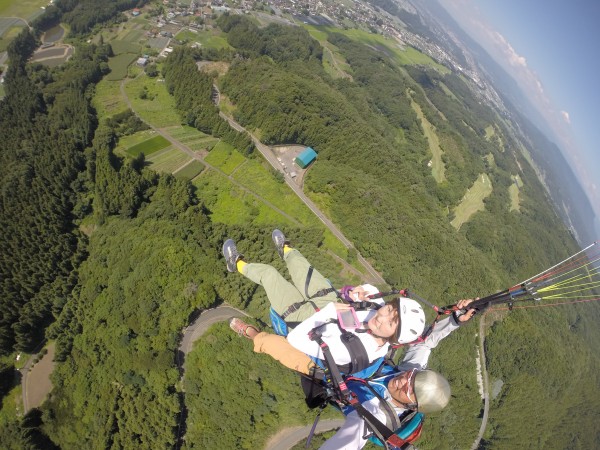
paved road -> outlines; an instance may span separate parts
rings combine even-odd
[[[279,433],[270,441],[266,445],[265,450],[288,450],[308,436],[312,427],[312,424],[302,427],[295,427],[286,429]],[[336,419],[332,420],[324,420],[319,422],[316,428],[315,434],[319,434],[331,430],[339,428],[344,423],[344,419]]]
[[[214,309],[204,311],[192,324],[183,330],[183,337],[179,346],[178,359],[178,365],[184,375],[185,356],[192,350],[193,343],[203,335],[211,325],[221,321],[228,320],[233,317],[238,317],[242,315],[249,316],[244,312],[229,306],[221,306]],[[268,450],[287,450],[293,447],[297,443],[308,436],[312,425],[308,425],[304,427],[296,427],[282,430],[269,441],[266,448]],[[316,434],[333,429],[340,427],[344,420],[323,420],[317,425]],[[183,424],[180,424],[180,430],[184,429]],[[181,415],[183,421],[185,415]]]
[[[298,186],[288,173],[281,172],[281,167],[271,149],[260,141],[230,117],[221,112],[220,116],[229,122],[232,127],[238,131],[248,133],[252,139],[256,147],[275,170],[282,173],[287,184],[306,205],[345,246],[350,249],[356,247],[345,236],[333,222],[326,217],[314,203],[314,202],[307,197],[299,186]],[[372,281],[376,284],[386,284],[385,280],[357,250],[357,258],[372,277]]]
[[[480,428],[478,435],[471,448],[471,450],[476,450],[479,446],[480,442],[484,435],[486,429],[489,413],[489,385],[484,346],[485,336],[485,314],[483,314],[480,319],[479,324],[479,332],[480,342],[479,346],[481,363],[481,367],[483,378],[484,412]]]

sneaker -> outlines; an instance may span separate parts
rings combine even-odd
[[[228,239],[224,242],[222,252],[224,257],[226,261],[228,271],[233,273],[237,271],[237,267],[236,264],[238,260],[243,259],[243,255],[239,254],[235,243],[232,239]]]
[[[277,251],[279,255],[283,260],[284,256],[284,245],[289,245],[289,241],[287,240],[286,240],[285,236],[282,231],[278,230],[280,229],[275,229],[272,233],[272,239],[276,247]]]
[[[248,335],[247,331],[249,328],[255,330],[258,334],[259,330],[254,327],[254,326],[247,324],[240,319],[235,317],[231,319],[231,320],[229,325],[231,329],[237,333],[241,337],[245,337],[249,339],[253,339]]]

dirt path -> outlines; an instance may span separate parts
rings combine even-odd
[[[25,415],[30,409],[39,407],[43,402],[52,389],[52,384],[50,379],[50,375],[54,368],[55,364],[53,360],[55,352],[55,343],[50,343],[47,348],[48,351],[38,363],[34,364],[33,361],[37,355],[32,355],[26,365],[21,369],[22,379],[23,411]]]

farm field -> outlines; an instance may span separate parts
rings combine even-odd
[[[462,225],[468,221],[470,217],[478,211],[484,210],[484,199],[488,197],[492,192],[493,188],[490,180],[487,174],[480,174],[477,179],[465,195],[459,205],[455,208],[454,212],[455,216],[451,223],[454,228],[458,230]]]
[[[192,160],[192,157],[178,149],[174,148],[167,148],[167,149],[156,152],[146,159],[147,162],[152,170],[159,172],[173,173],[187,163]]]
[[[203,171],[205,167],[200,161],[196,160],[192,160],[191,162],[178,170],[173,174],[177,177],[186,180],[192,180],[196,177]]]
[[[115,151],[117,153],[124,155],[126,154],[128,149],[134,146],[150,139],[159,134],[153,130],[144,130],[131,135],[125,136],[120,137]]]
[[[147,157],[152,154],[158,151],[168,147],[172,144],[161,135],[156,135],[156,136],[132,146],[127,149],[127,153],[131,156],[136,157],[142,152]]]
[[[201,132],[195,128],[185,125],[166,128],[166,131],[177,140],[191,149],[196,152],[203,150],[210,151],[219,141],[219,139]]]

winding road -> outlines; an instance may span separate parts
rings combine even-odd
[[[183,337],[180,343],[177,361],[183,380],[185,372],[185,357],[192,349],[193,343],[203,335],[208,329],[212,325],[218,322],[228,320],[233,317],[239,317],[241,314],[249,317],[245,312],[226,305],[202,312],[194,322],[183,330]],[[303,427],[297,427],[285,428],[281,430],[268,441],[265,450],[287,450],[291,448],[296,444],[307,437],[310,432],[312,425],[308,425]],[[319,422],[316,429],[317,434],[334,429],[339,428],[344,421],[340,419],[334,420],[324,420]],[[182,441],[181,430],[185,429],[184,423],[180,423],[178,435],[178,443]],[[185,413],[182,416],[182,422],[185,420]]]

